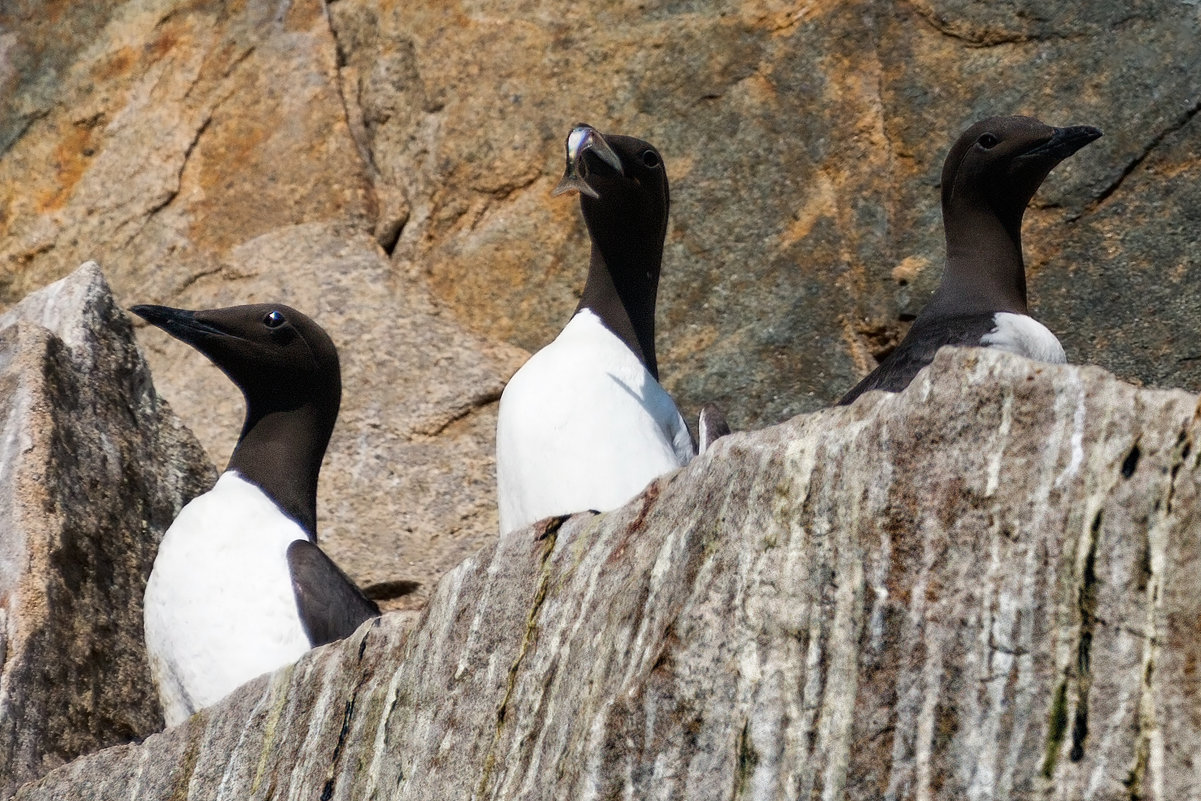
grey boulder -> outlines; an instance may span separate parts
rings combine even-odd
[[[142,637],[142,595],[159,539],[184,503],[210,486],[215,472],[199,444],[155,392],[126,317],[115,304],[97,264],[88,262],[69,276],[33,294],[0,317],[0,796],[78,755],[150,734],[162,727],[162,717],[150,679]]]
[[[1184,392],[1138,389],[1097,368],[1046,366],[998,352],[947,349],[901,394],[871,393],[849,407],[822,410],[761,431],[732,435],[616,512],[543,522],[483,549],[444,576],[411,633],[392,614],[272,675],[251,682],[220,705],[163,734],[83,758],[23,787],[17,798],[602,799],[1196,798],[1201,598],[1197,397]]]

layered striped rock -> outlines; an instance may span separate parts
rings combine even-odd
[[[323,546],[359,581],[391,596],[416,581],[417,591],[384,602],[417,610],[443,573],[492,539],[496,531],[492,436],[499,390],[523,359],[555,337],[578,302],[587,238],[575,204],[549,194],[562,172],[562,138],[578,120],[657,143],[668,169],[673,194],[656,328],[662,381],[690,422],[704,402],[720,401],[736,429],[763,427],[830,404],[871,370],[925,304],[943,266],[938,175],[949,144],[969,123],[992,114],[1029,113],[1053,124],[1096,124],[1106,136],[1053,174],[1026,215],[1025,245],[1033,313],[1059,337],[1070,357],[1152,385],[1201,390],[1201,359],[1193,344],[1201,300],[1200,18],[1194,0],[1083,4],[1074,0],[736,1],[645,3],[641,14],[622,1],[507,3],[484,0],[340,0],[333,2],[219,2],[215,0],[5,0],[0,6],[0,308],[91,258],[103,263],[120,301],[196,308],[280,300],[317,317],[343,349],[346,394],[321,491]],[[231,451],[241,411],[224,378],[158,337],[144,341],[158,387],[220,465]]]
[[[1201,615],[1201,475],[1197,397],[1183,392],[1139,390],[1096,368],[1050,367],[996,352],[945,350],[903,395],[870,394],[851,407],[824,410],[772,428],[732,436],[619,511],[540,524],[479,552],[445,576],[411,634],[389,615],[286,670],[251,683],[225,702],[168,732],[79,760],[22,789],[19,799],[164,797],[191,798],[457,799],[1116,798],[1195,799],[1201,694],[1194,672],[1201,650],[1195,627]]]

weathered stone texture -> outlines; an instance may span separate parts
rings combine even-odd
[[[159,540],[185,502],[209,487],[216,475],[199,445],[155,392],[123,311],[116,307],[96,264],[90,264],[23,301],[0,318],[0,644],[0,795],[80,754],[149,734],[162,727],[162,717],[150,678],[142,636],[142,595]]]
[[[998,113],[1030,113],[1054,124],[1095,123],[1106,137],[1054,171],[1027,217],[1028,251],[1034,306],[1079,362],[1099,363],[1126,377],[1162,385],[1201,387],[1197,362],[1179,359],[1201,303],[1198,238],[1187,234],[1199,200],[1201,140],[1193,75],[1201,66],[1201,17],[1191,5],[1163,1],[1128,5],[841,2],[653,3],[639,6],[529,3],[506,14],[471,4],[380,4],[346,0],[330,6],[333,27],[346,56],[347,97],[357,97],[383,183],[405,183],[411,216],[394,257],[421,277],[472,328],[533,350],[546,342],[574,307],[587,246],[572,203],[547,196],[561,169],[561,140],[569,120],[644,136],[661,147],[672,181],[673,209],[661,289],[661,358],[665,383],[691,412],[710,397],[728,405],[735,427],[767,425],[839,398],[903,332],[938,280],[943,256],[937,185],[945,151],[960,131],[976,119]]]
[[[160,736],[79,760],[22,789],[20,799],[87,797],[495,799],[982,798],[1197,798],[1197,620],[1201,613],[1201,461],[1198,398],[1185,392],[1136,389],[1095,368],[1047,367],[1002,353],[949,349],[901,395],[877,394],[758,432],[732,436],[619,511],[519,532],[466,561],[443,578],[416,629],[406,635],[394,614],[366,626],[345,642],[316,651],[291,668],[253,682],[221,705]]]
[[[497,525],[493,464],[494,407],[507,377],[520,363],[523,355],[514,348],[472,336],[437,313],[423,294],[397,285],[369,233],[347,233],[325,223],[307,223],[260,236],[231,250],[227,269],[211,276],[201,276],[175,299],[184,308],[202,308],[279,300],[307,312],[329,332],[339,349],[343,382],[343,404],[321,475],[318,506],[320,543],[362,587],[392,582],[417,582],[416,591],[392,601],[384,587],[385,608],[419,609],[440,576],[480,547],[481,538],[494,538]],[[243,399],[234,385],[193,348],[149,328],[143,342],[156,363],[156,383],[182,416],[207,436],[213,459],[222,466],[234,448],[244,413]]]
[[[780,2],[520,3],[135,0],[107,3],[14,0],[0,4],[0,306],[96,257],[105,265],[118,300],[196,307],[278,300],[312,313],[341,346],[347,395],[323,476],[319,509],[323,545],[363,585],[421,586],[384,604],[413,616],[446,570],[495,538],[492,442],[496,399],[508,374],[563,325],[583,281],[587,242],[574,202],[550,198],[567,129],[577,120],[655,141],[666,158],[674,198],[658,315],[663,378],[690,420],[703,401],[720,400],[737,429],[771,425],[835,400],[900,336],[937,281],[942,256],[937,180],[947,145],[970,121],[994,113],[1032,113],[1053,124],[1094,123],[1106,136],[1053,172],[1026,217],[1032,305],[1077,362],[1096,363],[1135,383],[1201,389],[1196,339],[1201,271],[1201,14],[1191,2]],[[382,730],[359,703],[350,722],[386,747],[362,764],[338,751],[335,795],[378,779],[378,788],[445,786],[462,795],[569,788],[588,798],[626,781],[643,794],[693,791],[707,764],[733,768],[731,794],[835,794],[845,779],[850,797],[1070,795],[1194,797],[1196,727],[1193,554],[1186,527],[1196,454],[1167,442],[1192,423],[1137,419],[1192,403],[1107,382],[1100,398],[1095,372],[1052,371],[1054,388],[1010,382],[1007,394],[973,390],[979,421],[946,420],[907,401],[879,400],[731,440],[711,460],[733,459],[717,485],[691,479],[647,512],[710,499],[722,510],[655,535],[623,536],[624,523],[569,523],[547,563],[546,616],[564,603],[578,610],[561,656],[549,656],[537,618],[522,652],[529,611],[488,607],[473,635],[439,622],[485,676],[459,697],[475,666],[450,679],[435,658],[397,672],[385,653],[404,627],[393,617],[368,638],[362,696],[397,705]],[[144,329],[139,334],[161,390],[219,465],[229,454],[243,412],[230,383],[186,346]],[[563,566],[584,536],[634,576],[638,548],[665,548],[660,573],[683,570],[692,588],[679,615],[624,607],[568,599],[583,569]],[[63,378],[80,350],[24,324],[6,332],[0,413],[41,414],[35,389],[65,407],[106,389]],[[267,700],[270,754],[235,749],[227,796],[248,776],[257,794],[324,784],[329,762],[277,763],[302,745],[279,726],[305,711],[293,692]],[[224,772],[228,754],[188,745],[196,727],[69,768],[82,782],[154,784],[151,754],[183,748],[175,777]],[[498,729],[495,714],[510,680],[543,687],[593,645],[595,613],[642,638],[625,662],[572,667],[578,701],[562,686],[538,702],[523,685]],[[488,591],[524,604],[541,586],[507,543],[455,571],[442,592],[481,593],[489,568],[519,577]],[[312,732],[331,748],[341,728],[343,675],[332,672]],[[30,772],[105,741],[85,724],[70,749],[20,752]],[[872,477],[837,473],[859,438],[882,452]],[[131,712],[118,739],[147,731],[143,684],[129,681]],[[982,450],[951,468],[933,458],[934,444],[972,442]],[[529,713],[549,721],[532,742],[508,739]],[[329,648],[304,665],[323,671],[355,655]],[[746,623],[713,654],[684,651]],[[458,740],[486,718],[496,743]],[[654,603],[653,575],[621,587]],[[44,446],[15,428],[5,452]],[[4,622],[10,662],[19,645],[11,611]],[[1035,431],[1004,451],[1000,431]],[[0,493],[0,514],[13,515],[17,496]],[[1068,376],[1092,388],[1079,406]],[[399,728],[404,714],[430,742]],[[815,437],[843,424],[843,440]],[[163,501],[150,530],[171,517]],[[897,484],[911,470],[928,484]]]
[[[937,281],[942,259],[937,180],[948,145],[969,122],[992,113],[1032,113],[1053,124],[1095,123],[1106,136],[1053,172],[1026,218],[1033,308],[1064,341],[1070,358],[1146,384],[1201,389],[1201,362],[1193,345],[1201,299],[1201,128],[1195,76],[1201,72],[1201,15],[1191,2],[1094,3],[954,0],[819,2],[484,3],[351,0],[285,3],[136,0],[99,4],[13,0],[0,7],[0,305],[94,257],[104,264],[120,301],[199,306],[278,299],[317,314],[347,354],[367,354],[352,332],[368,327],[383,362],[352,375],[330,462],[355,466],[351,497],[340,482],[322,483],[323,544],[362,582],[418,581],[422,589],[390,605],[417,608],[440,573],[493,536],[491,432],[497,391],[524,354],[550,341],[573,309],[584,277],[587,242],[574,202],[548,195],[561,170],[563,136],[577,120],[651,139],[665,155],[674,191],[658,321],[663,378],[691,421],[704,401],[721,401],[736,429],[774,424],[837,399],[901,336]],[[227,457],[239,414],[221,377],[172,351],[156,332],[142,336],[163,391],[219,464]],[[430,392],[439,400],[416,418],[396,408]],[[356,283],[366,301],[351,309],[332,301]]]
[[[372,236],[395,191],[379,183],[372,156],[350,136],[361,112],[343,96],[335,40],[322,4],[133,2],[86,17],[56,12],[70,40],[87,42],[78,56],[50,41],[36,8],[3,19],[12,27],[13,82],[7,101],[24,110],[0,159],[0,302],[11,300],[85,257],[103,260],[122,303],[152,302],[193,308],[277,300],[305,310],[327,328],[340,348],[344,367],[345,402],[320,489],[320,528],[323,546],[363,585],[374,585],[385,597],[416,583],[416,593],[385,601],[385,606],[416,609],[438,577],[496,533],[491,434],[500,388],[526,355],[516,348],[468,333],[430,302],[424,285],[398,280]],[[241,399],[225,378],[192,351],[155,331],[141,335],[159,385],[220,466],[227,459],[241,424]],[[48,86],[44,71],[54,73],[57,89]],[[95,26],[90,38],[74,22]]]

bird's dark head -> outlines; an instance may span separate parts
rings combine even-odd
[[[566,167],[564,176],[554,191],[555,195],[573,191],[580,193],[582,210],[591,230],[601,225],[628,230],[650,227],[661,237],[665,235],[669,203],[669,190],[663,159],[653,145],[633,137],[603,134],[586,124],[579,124],[569,133],[566,143]]]
[[[951,214],[964,209],[990,210],[1008,224],[1019,223],[1025,208],[1044,179],[1057,164],[1102,135],[1098,129],[1089,126],[1051,127],[1030,116],[990,117],[973,125],[960,136],[947,156],[942,173],[942,202],[944,214]]]
[[[282,304],[255,304],[217,309],[193,311],[153,305],[134,306],[131,310],[149,322],[203,353],[243,391],[250,406],[286,409],[316,402],[327,407],[332,400],[335,411],[340,400],[340,368],[336,347],[323,329],[306,315]]]

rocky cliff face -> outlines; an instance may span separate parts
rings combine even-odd
[[[1147,384],[1201,389],[1201,364],[1194,345],[1201,294],[1201,127],[1195,77],[1201,70],[1201,21],[1196,4],[1171,0],[1084,4],[1062,0],[839,2],[462,3],[403,0],[275,3],[137,0],[104,3],[7,1],[0,10],[0,305],[95,258],[105,267],[119,300],[189,307],[280,299],[315,315],[343,347],[348,393],[320,500],[325,545],[363,583],[419,581],[421,590],[392,604],[416,609],[440,574],[489,540],[495,529],[490,436],[497,393],[524,353],[545,344],[566,320],[583,281],[586,240],[573,202],[548,196],[562,166],[562,139],[576,120],[651,139],[663,151],[672,181],[673,209],[661,291],[659,352],[665,382],[692,419],[703,400],[723,401],[736,428],[762,427],[835,401],[898,338],[937,280],[942,257],[936,181],[949,142],[972,120],[996,113],[1032,113],[1054,124],[1095,123],[1106,136],[1053,173],[1026,218],[1033,306],[1077,360]],[[151,332],[142,338],[161,390],[221,466],[232,446],[240,411],[224,380],[183,348]]]
[[[551,197],[567,128],[577,120],[654,140],[666,158],[674,198],[658,320],[663,379],[690,419],[704,400],[721,400],[737,428],[765,428],[834,401],[899,337],[936,282],[941,262],[937,177],[950,140],[973,119],[1004,112],[1099,126],[1106,136],[1052,173],[1025,219],[1032,305],[1077,362],[1098,364],[1131,383],[1201,390],[1196,338],[1201,269],[1201,16],[1194,2],[818,2],[485,3],[342,0],[325,3],[8,0],[0,7],[0,307],[10,309],[0,340],[0,526],[3,672],[0,676],[0,793],[78,754],[147,735],[160,724],[138,648],[141,588],[158,534],[212,472],[151,386],[117,307],[145,301],[193,308],[278,299],[313,314],[341,346],[346,392],[318,503],[323,546],[401,615],[310,657],[185,727],[72,764],[23,791],[30,796],[212,796],[447,797],[710,797],[1196,797],[1195,508],[1193,397],[1133,388],[1093,369],[1046,369],[978,353],[940,357],[950,374],[910,390],[735,437],[629,509],[496,546],[492,455],[495,402],[509,373],[562,326],[583,280],[586,242],[574,203]],[[158,387],[219,466],[233,447],[242,407],[228,381],[182,343],[139,330]],[[92,272],[19,308],[18,299],[94,258],[106,267],[115,302]],[[119,479],[142,506],[105,493]]]
[[[996,352],[945,350],[903,395],[876,394],[760,431],[733,435],[617,512],[550,521],[485,548],[445,575],[411,633],[395,613],[367,624],[348,640],[312,652],[292,668],[252,681],[222,704],[169,731],[83,758],[21,788],[17,799],[91,798],[560,799],[1196,798],[1201,597],[1201,455],[1198,398],[1185,392],[1137,389],[1096,368],[1048,367]]]
[[[70,277],[37,292],[0,317],[0,607],[0,796],[7,796],[20,784],[79,754],[142,737],[162,728],[163,720],[150,679],[141,632],[142,596],[159,540],[185,502],[209,487],[216,476],[199,444],[156,393],[123,311],[116,307],[96,264],[87,264]]]

